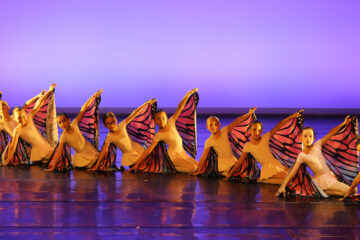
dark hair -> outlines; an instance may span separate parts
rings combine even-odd
[[[102,119],[104,124],[105,124],[106,119],[109,117],[114,117],[112,118],[116,119],[116,117],[114,113],[112,112],[108,112],[104,114]]]
[[[13,112],[18,111],[24,110],[22,107],[18,106],[14,108],[13,111]]]
[[[250,126],[250,128],[255,124],[259,124],[261,127],[261,131],[263,129],[263,125],[262,122],[258,121],[260,120],[256,120],[252,122]]]
[[[357,147],[360,143],[360,138],[358,138],[356,142],[355,147]]]
[[[302,134],[304,130],[312,130],[314,135],[314,139],[316,137],[316,133],[314,129],[312,127],[308,126],[306,127],[305,127],[302,129],[301,134]]]
[[[155,116],[157,114],[162,112],[166,114],[167,117],[167,114],[164,110],[160,109],[161,110],[157,110],[154,115]]]
[[[61,112],[57,114],[57,117],[65,116],[67,119],[71,119],[70,118],[68,114],[64,112]]]

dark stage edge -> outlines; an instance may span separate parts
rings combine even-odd
[[[1,177],[0,194],[0,239],[157,239],[303,239],[359,239],[360,234],[359,221],[359,204],[345,204],[334,199],[321,200],[308,198],[292,197],[285,199],[279,199],[273,196],[277,189],[278,185],[248,184],[226,181],[222,178],[216,179],[189,176],[184,174],[166,175],[133,174],[128,172],[104,173],[90,173],[76,169],[69,173],[43,173],[38,165],[26,168],[6,167],[0,168]]]

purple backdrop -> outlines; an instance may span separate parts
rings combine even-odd
[[[217,1],[179,1],[61,0],[34,0],[28,1],[6,0],[0,2],[0,82],[4,97],[11,106],[19,105],[54,81],[58,84],[56,95],[57,105],[61,107],[79,107],[98,88],[104,88],[102,107],[134,107],[153,97],[158,98],[160,106],[175,107],[187,90],[198,86],[201,99],[199,107],[309,107],[332,108],[340,107],[359,108],[360,98],[360,13],[360,1],[260,1],[221,0]]]

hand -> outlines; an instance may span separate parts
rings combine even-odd
[[[349,124],[351,121],[351,117],[348,115],[347,115],[343,123],[345,125]]]
[[[39,95],[45,95],[46,91],[44,88]]]
[[[94,97],[97,97],[101,95],[103,91],[103,89],[99,89],[94,95]]]
[[[349,196],[350,194],[350,192],[348,191],[344,194],[343,198],[345,198]]]
[[[186,94],[189,96],[198,91],[200,89],[197,88],[195,88],[193,89]]]
[[[296,118],[299,117],[304,110],[302,109],[300,110],[290,116],[292,116],[292,118]]]
[[[277,197],[281,196],[283,194],[285,196],[286,196],[286,192],[284,188],[279,189],[278,192],[273,196]]]
[[[254,113],[257,108],[258,107],[252,107],[254,108],[250,108],[249,113],[249,115],[255,114]]]
[[[54,83],[50,85],[49,91],[53,91],[55,89],[56,85],[55,83]]]

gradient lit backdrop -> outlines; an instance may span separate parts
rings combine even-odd
[[[246,107],[250,106],[267,107],[359,108],[360,100],[360,1],[271,1],[267,0],[243,1],[238,0],[200,1],[175,1],[65,0],[33,0],[29,1],[5,0],[0,2],[0,89],[11,106],[19,105],[53,82],[57,83],[56,100],[58,107],[80,107],[93,92],[100,88],[104,89],[102,107],[137,107],[147,99],[155,97],[159,100],[159,105],[165,107],[175,107],[187,90],[198,86],[201,99],[199,107]]]

